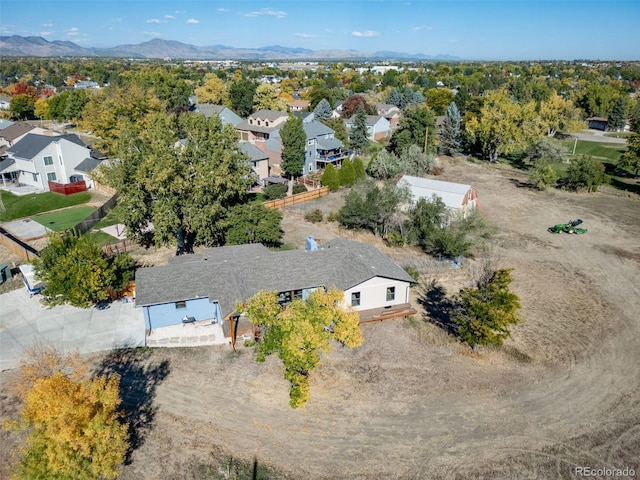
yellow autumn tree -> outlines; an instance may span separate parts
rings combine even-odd
[[[277,292],[260,292],[250,299],[245,309],[253,323],[260,328],[260,337],[258,361],[264,361],[267,355],[277,353],[283,364],[285,378],[291,383],[290,394],[290,405],[294,408],[303,407],[310,395],[310,374],[320,361],[320,353],[328,353],[331,349],[331,341],[336,340],[350,348],[359,347],[363,342],[363,334],[359,324],[359,316],[356,311],[343,305],[344,292],[334,288],[327,291],[319,289],[310,294],[307,300],[297,299],[284,308],[279,307]]]
[[[227,86],[224,81],[214,74],[209,73],[205,77],[203,85],[195,89],[195,93],[197,98],[197,102],[201,104],[207,104],[226,105],[229,101],[229,94]]]
[[[28,431],[26,442],[22,449],[22,456],[14,471],[16,479],[63,479],[86,480],[102,478],[112,479],[118,476],[117,467],[124,461],[129,445],[128,427],[121,419],[118,375],[87,378],[87,370],[77,355],[64,355],[51,348],[33,350],[26,361],[22,362],[15,390],[23,400],[20,421],[15,427]]]

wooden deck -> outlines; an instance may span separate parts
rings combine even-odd
[[[360,325],[370,323],[407,317],[415,314],[418,312],[408,303],[387,307],[383,307],[365,310],[360,311]]]

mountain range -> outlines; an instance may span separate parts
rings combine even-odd
[[[383,51],[367,53],[354,50],[314,50],[302,48],[293,48],[276,45],[253,48],[238,48],[224,45],[198,46],[169,40],[155,39],[138,44],[119,45],[111,48],[87,48],[68,41],[49,41],[41,37],[12,35],[14,36],[0,36],[0,56],[29,57],[118,57],[148,59],[161,59],[166,58],[200,60],[221,60],[225,59],[254,60],[280,59],[285,60],[310,60],[333,59],[372,60],[376,59],[416,61],[422,60],[447,61],[462,60],[458,57],[445,55],[432,56],[421,54],[412,54],[401,52]]]

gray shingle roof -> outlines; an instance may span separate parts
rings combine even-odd
[[[81,146],[86,147],[86,145],[76,134],[70,134],[58,136],[50,136],[29,133],[17,143],[8,149],[8,153],[12,154],[15,157],[25,159],[32,159],[52,142],[56,142],[62,140],[66,140]]]
[[[2,129],[0,136],[11,142],[17,138],[35,128],[34,126],[29,124],[23,123],[15,123]]]
[[[331,150],[341,148],[345,145],[338,139],[334,138],[324,139],[326,138],[321,138],[317,140],[318,148],[325,150]]]
[[[249,142],[241,141],[239,143],[242,150],[245,154],[247,154],[252,161],[257,161],[261,160],[268,159],[268,155],[257,147]]]
[[[100,160],[93,158],[87,157],[89,158],[86,158],[78,164],[75,168],[75,170],[85,172],[89,172],[96,168],[96,167],[102,163],[102,160]]]
[[[235,309],[235,302],[247,300],[261,290],[290,291],[321,286],[329,287],[333,286],[345,290],[377,276],[412,282],[412,278],[400,267],[373,246],[344,239],[335,239],[323,245],[316,251],[296,250],[273,252],[258,244],[223,247],[208,249],[203,254],[175,257],[165,266],[138,269],[136,273],[136,304],[140,306],[172,302],[206,296],[212,301],[218,301],[224,317]]]
[[[204,115],[205,117],[210,118],[214,115],[218,115],[223,125],[230,124],[234,126],[241,122],[243,119],[227,107],[223,105],[209,104],[196,104],[195,111],[200,113]]]

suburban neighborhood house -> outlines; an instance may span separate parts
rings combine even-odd
[[[230,336],[230,320],[237,318],[235,304],[245,302],[261,290],[278,292],[281,305],[285,305],[295,299],[306,299],[311,292],[320,287],[329,288],[334,286],[345,292],[344,305],[358,311],[362,322],[402,317],[415,313],[409,302],[409,288],[415,282],[405,271],[374,246],[341,238],[329,241],[320,246],[310,236],[305,250],[271,251],[259,243],[206,249],[202,254],[171,257],[168,265],[138,269],[136,273],[136,306],[142,307],[147,330],[201,321],[222,326],[225,338]],[[242,318],[237,332],[251,332],[252,328],[247,319]]]
[[[219,117],[223,126],[230,124],[235,127],[244,120],[230,109],[224,105],[208,104],[197,104],[193,107],[193,111],[203,114],[205,117],[210,118],[215,115]]]
[[[383,138],[391,136],[392,131],[390,122],[384,116],[372,115],[367,115],[366,120],[367,131],[368,139],[372,141],[378,141]],[[353,117],[343,120],[348,131],[350,131],[354,128],[356,115],[351,116]]]
[[[3,168],[0,172],[3,184],[8,180],[33,187],[37,190],[46,191],[51,191],[50,182],[65,184],[80,182],[84,182],[86,188],[93,188],[93,182],[87,174],[105,158],[88,148],[77,135],[71,134],[56,136],[47,136],[30,133],[7,150],[8,157],[2,162]]]
[[[442,199],[448,210],[449,218],[465,218],[473,212],[479,205],[476,189],[469,185],[462,184],[406,175],[404,175],[398,182],[398,186],[408,185],[412,198],[414,204],[421,198],[428,200],[432,199],[434,195]]]
[[[29,133],[44,135],[55,136],[59,135],[58,133],[38,127],[36,127],[30,124],[22,122],[18,122],[0,130],[0,146],[10,147],[17,143],[21,140]]]
[[[237,129],[240,135],[240,140],[253,142],[260,141],[268,141],[272,133],[282,127],[288,118],[288,113],[279,111],[269,110],[260,110],[253,113],[246,119],[237,124],[235,128]]]

